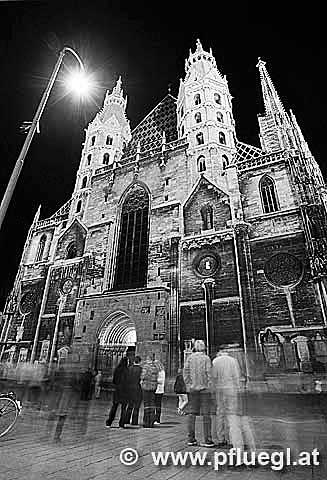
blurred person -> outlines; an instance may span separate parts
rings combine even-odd
[[[156,425],[160,424],[161,416],[162,404],[162,400],[164,392],[165,382],[165,372],[163,364],[161,362],[157,361],[156,363],[159,369],[157,381],[157,388],[155,392],[155,416],[154,425]]]
[[[177,413],[180,415],[185,415],[184,409],[188,403],[188,397],[186,387],[183,376],[183,369],[178,369],[178,372],[175,380],[174,387],[174,391],[178,396],[178,404]]]
[[[101,371],[97,371],[94,377],[94,390],[95,398],[98,399],[100,398],[101,390],[102,373]]]
[[[109,428],[114,420],[119,404],[121,407],[119,426],[121,428],[125,428],[126,409],[128,401],[128,359],[124,356],[120,361],[115,370],[113,376],[113,384],[115,389],[113,395],[113,402],[108,417],[106,421],[106,427]]]
[[[130,425],[134,427],[138,426],[139,416],[139,411],[142,401],[142,390],[140,382],[141,378],[142,368],[140,364],[142,359],[138,356],[135,356],[133,363],[128,370],[128,406],[127,406],[125,423]]]
[[[222,346],[216,357],[213,361],[212,372],[212,378],[215,386],[216,394],[216,424],[218,443],[218,447],[228,446],[230,440],[232,447],[237,448],[243,451],[245,445],[253,451],[255,451],[255,443],[251,427],[248,418],[245,414],[245,389],[244,384],[241,380],[240,368],[237,360],[229,355],[227,348]]]
[[[146,360],[142,366],[141,381],[142,392],[143,396],[144,407],[143,428],[152,428],[154,424],[155,418],[155,394],[158,384],[158,380],[159,368],[157,364],[152,360],[150,356],[146,356]]]
[[[93,384],[94,375],[91,369],[89,368],[84,372],[83,372],[80,379],[81,393],[81,400],[89,400],[92,398]]]
[[[209,447],[214,447],[214,442],[212,441],[211,424],[212,403],[211,392],[212,385],[211,374],[211,361],[205,352],[206,347],[203,340],[196,340],[194,344],[194,351],[188,357],[185,363],[184,370],[184,379],[188,394],[189,405],[188,408],[189,412],[188,421],[188,446],[194,446],[198,444],[195,435],[195,426],[196,416],[203,415],[203,422],[204,442],[199,445]]]

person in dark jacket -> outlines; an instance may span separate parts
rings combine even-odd
[[[188,402],[188,397],[186,387],[183,376],[183,370],[179,369],[176,377],[174,387],[174,391],[178,396],[178,404],[177,413],[180,415],[185,415],[184,409],[186,406]]]
[[[139,412],[142,400],[142,391],[140,383],[142,368],[140,364],[142,359],[137,355],[134,360],[133,365],[129,367],[128,378],[128,404],[127,408],[126,413],[125,423],[134,426],[138,426]]]
[[[109,413],[108,419],[106,421],[106,427],[110,427],[115,418],[116,413],[119,405],[121,405],[121,411],[119,423],[119,428],[125,428],[126,409],[128,400],[128,359],[125,357],[123,357],[116,368],[114,372],[113,379],[113,383],[115,388],[113,396],[113,403]]]

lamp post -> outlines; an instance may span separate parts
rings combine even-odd
[[[5,216],[21,171],[28,151],[34,135],[38,128],[39,122],[45,107],[60,68],[64,57],[67,52],[71,53],[77,60],[82,71],[84,71],[83,63],[77,53],[71,47],[64,47],[60,52],[52,73],[37,109],[18,158],[9,181],[0,206],[0,230]]]

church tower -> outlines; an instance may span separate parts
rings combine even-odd
[[[126,116],[127,97],[124,97],[121,78],[119,77],[112,92],[107,91],[105,97],[103,107],[97,114],[94,119],[87,127],[86,131],[85,141],[82,152],[80,166],[78,171],[73,195],[72,208],[71,213],[82,219],[90,189],[91,181],[92,176],[97,173],[100,168],[110,165],[114,167],[118,165],[127,144],[131,138],[131,131],[129,121]]]
[[[185,62],[185,69],[186,75],[184,80],[181,79],[177,103],[177,121],[179,138],[186,137],[189,144],[189,154],[192,158],[191,175],[193,183],[203,172],[214,181],[220,177],[222,173],[231,162],[235,152],[235,124],[232,113],[231,96],[226,78],[219,71],[211,49],[207,53],[203,48],[199,39],[197,40],[195,53],[190,50],[189,57]]]

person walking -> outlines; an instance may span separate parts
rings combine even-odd
[[[162,404],[162,400],[164,392],[165,382],[165,372],[163,364],[161,362],[157,361],[156,363],[158,367],[159,371],[157,381],[158,383],[157,388],[155,392],[155,418],[154,425],[158,425],[160,424],[161,416]]]
[[[201,340],[196,340],[194,344],[194,352],[189,355],[184,366],[184,379],[186,387],[188,391],[189,405],[188,428],[188,446],[194,446],[198,444],[195,435],[195,426],[196,416],[203,415],[203,420],[204,442],[199,445],[212,448],[214,444],[211,433],[211,418],[210,416],[212,408],[211,390],[212,386],[211,373],[211,360],[205,353],[205,343]]]
[[[141,380],[142,393],[143,393],[144,408],[143,427],[146,428],[152,428],[154,424],[155,418],[155,394],[157,387],[158,383],[158,379],[159,369],[155,362],[148,355],[142,367]]]
[[[134,360],[133,365],[129,367],[128,372],[128,379],[127,392],[128,404],[127,408],[126,413],[125,423],[130,425],[134,427],[138,427],[139,414],[139,410],[141,405],[142,399],[142,389],[140,383],[142,368],[140,364],[142,359],[138,356],[135,356]]]
[[[241,377],[239,364],[237,360],[228,354],[228,348],[222,347],[213,361],[212,376],[216,392],[216,427],[219,447],[227,446],[230,442],[234,448],[238,448],[242,452],[244,449],[244,439],[251,450],[255,450],[255,444],[254,439],[247,417],[243,415],[242,392],[243,388],[241,382]]]
[[[100,398],[101,390],[102,372],[98,370],[94,378],[94,390],[95,398],[98,399]]]
[[[175,380],[174,387],[174,391],[178,396],[178,404],[177,413],[180,415],[185,415],[184,409],[188,403],[188,397],[186,387],[183,376],[183,370],[178,368],[178,372]]]
[[[106,427],[110,428],[114,420],[119,405],[121,405],[121,410],[120,414],[119,427],[121,428],[125,428],[126,409],[128,400],[127,396],[128,392],[127,384],[128,380],[128,359],[124,356],[120,361],[114,372],[113,378],[113,382],[115,389],[113,395],[113,402],[108,417],[106,421]]]

